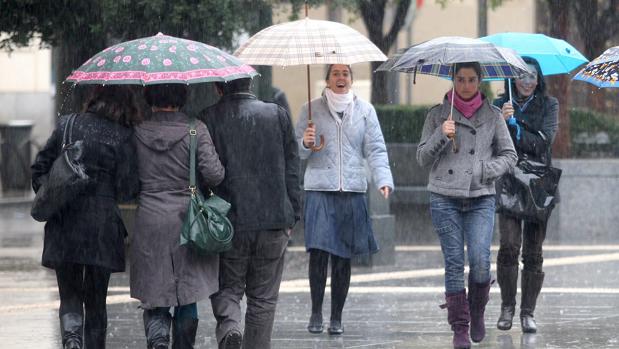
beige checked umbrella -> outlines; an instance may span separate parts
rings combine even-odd
[[[370,61],[384,61],[388,58],[367,38],[357,31],[346,25],[332,21],[314,20],[307,18],[307,4],[306,7],[306,18],[299,20],[271,26],[264,29],[253,36],[233,54],[249,65],[271,65],[280,66],[307,65],[308,117],[311,126],[311,117],[310,64],[351,64]],[[320,135],[321,145],[312,147],[314,151],[320,150],[324,145],[324,137]]]

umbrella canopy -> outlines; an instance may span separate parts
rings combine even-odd
[[[453,73],[452,68],[455,63],[472,62],[479,62],[481,66],[484,80],[492,80],[517,77],[529,71],[526,64],[513,50],[497,47],[493,44],[475,39],[460,37],[439,37],[411,47],[403,52],[390,58],[387,62],[383,63],[377,70],[382,71],[393,71],[424,74],[436,76],[452,80]]]
[[[367,38],[355,30],[341,23],[319,20],[308,19],[308,4],[306,0],[305,7],[305,19],[271,26],[264,29],[253,36],[233,54],[248,64],[257,65],[272,65],[281,66],[306,65],[307,77],[308,109],[308,123],[312,125],[310,77],[310,64],[351,64],[370,61],[383,61],[388,58]],[[320,145],[311,146],[312,151],[320,151],[324,145],[324,137],[320,134]]]
[[[217,48],[198,42],[160,34],[153,36],[120,43],[107,48],[92,57],[70,75],[66,81],[78,84],[139,84],[144,85],[170,83],[182,83],[186,84],[219,81],[228,81],[240,78],[250,78],[258,74],[252,67],[242,62],[235,57]]]
[[[367,38],[347,25],[335,22],[305,18],[300,20],[271,26],[264,29],[253,36],[233,54],[248,64],[257,65],[266,65],[287,66],[309,64],[351,64],[370,61],[383,61],[388,58]]]
[[[480,38],[480,40],[490,42],[498,46],[514,49],[521,56],[528,56],[537,60],[541,68],[543,75],[567,74],[581,65],[588,62],[587,58],[569,43],[563,40],[550,37],[543,34],[522,33],[514,32],[506,32],[492,35]]]
[[[590,63],[573,77],[574,80],[578,80],[585,81],[601,88],[619,88],[619,45],[608,49],[601,55]]]

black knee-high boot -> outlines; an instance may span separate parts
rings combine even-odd
[[[497,279],[500,287],[501,299],[501,310],[499,318],[497,322],[497,328],[501,330],[507,330],[511,329],[515,310],[517,289],[518,269],[518,265],[507,265],[497,264]]]
[[[312,249],[310,251],[309,274],[312,308],[312,312],[308,326],[308,331],[312,333],[322,333],[323,329],[322,308],[326,283],[329,253],[321,250]]]
[[[60,316],[60,324],[62,337],[63,349],[81,349],[83,346],[83,315],[78,313],[66,313]]]
[[[329,333],[333,335],[338,335],[343,333],[344,329],[342,325],[342,313],[349,289],[351,273],[351,263],[350,259],[332,255],[331,291],[331,296],[332,300],[331,307],[331,313]]]
[[[169,347],[170,339],[170,330],[172,318],[170,312],[162,312],[155,309],[145,309],[143,315],[144,326],[148,349],[166,349]]]
[[[542,272],[534,272],[523,270],[522,273],[521,284],[522,296],[520,317],[521,321],[522,331],[525,333],[537,333],[537,326],[534,317],[534,311],[536,306],[536,302],[541,290],[545,274]]]

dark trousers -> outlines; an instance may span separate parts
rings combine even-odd
[[[57,278],[60,298],[60,303],[59,316],[69,313],[76,313],[84,316],[84,332],[86,337],[92,331],[103,330],[107,328],[107,322],[106,299],[109,281],[111,272],[108,269],[94,266],[77,264],[65,264],[55,269]]]
[[[525,221],[505,215],[499,215],[500,242],[500,246],[497,259],[497,264],[506,267],[517,266],[521,247],[522,247],[522,258],[524,266],[523,270],[538,273],[542,272],[543,257],[542,252],[542,245],[546,235],[546,223],[537,223]]]
[[[318,249],[310,249],[309,273],[312,307],[312,314],[322,314],[322,308],[324,295],[326,284],[329,256],[331,256],[331,320],[341,321],[343,308],[346,300],[350,284],[351,270],[351,260],[348,258],[343,258]]]
[[[271,345],[271,336],[283,269],[285,252],[289,237],[285,230],[269,230],[265,231],[237,232],[234,237],[232,250],[220,254],[220,273],[219,277],[220,287],[219,291],[210,298],[214,315],[217,321],[216,336],[219,344],[228,332],[235,329],[240,331],[241,313],[240,301],[245,293],[247,300],[247,308],[245,316],[245,326],[243,344],[243,348],[262,349],[269,349]]]

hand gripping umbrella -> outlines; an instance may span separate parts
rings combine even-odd
[[[518,77],[529,72],[527,65],[513,50],[498,47],[493,44],[475,39],[460,37],[439,37],[411,47],[402,52],[391,57],[376,70],[381,71],[394,71],[407,73],[432,75],[452,80],[455,74],[454,64],[468,62],[478,62],[482,69],[482,76],[484,80],[493,80]],[[451,110],[448,119],[453,120],[453,109],[455,90],[455,84],[452,88]],[[452,142],[453,151],[457,151],[456,143]],[[450,137],[455,141],[455,134]]]
[[[309,125],[312,126],[311,115],[310,64],[344,64],[348,65],[360,62],[375,61],[383,61],[388,58],[367,38],[355,30],[343,24],[330,21],[308,19],[308,6],[306,1],[305,8],[306,18],[299,20],[271,26],[264,29],[253,36],[233,54],[249,65],[271,65],[282,66],[307,65],[308,119]],[[320,145],[311,146],[312,151],[320,151],[324,145],[324,137],[320,135]]]

